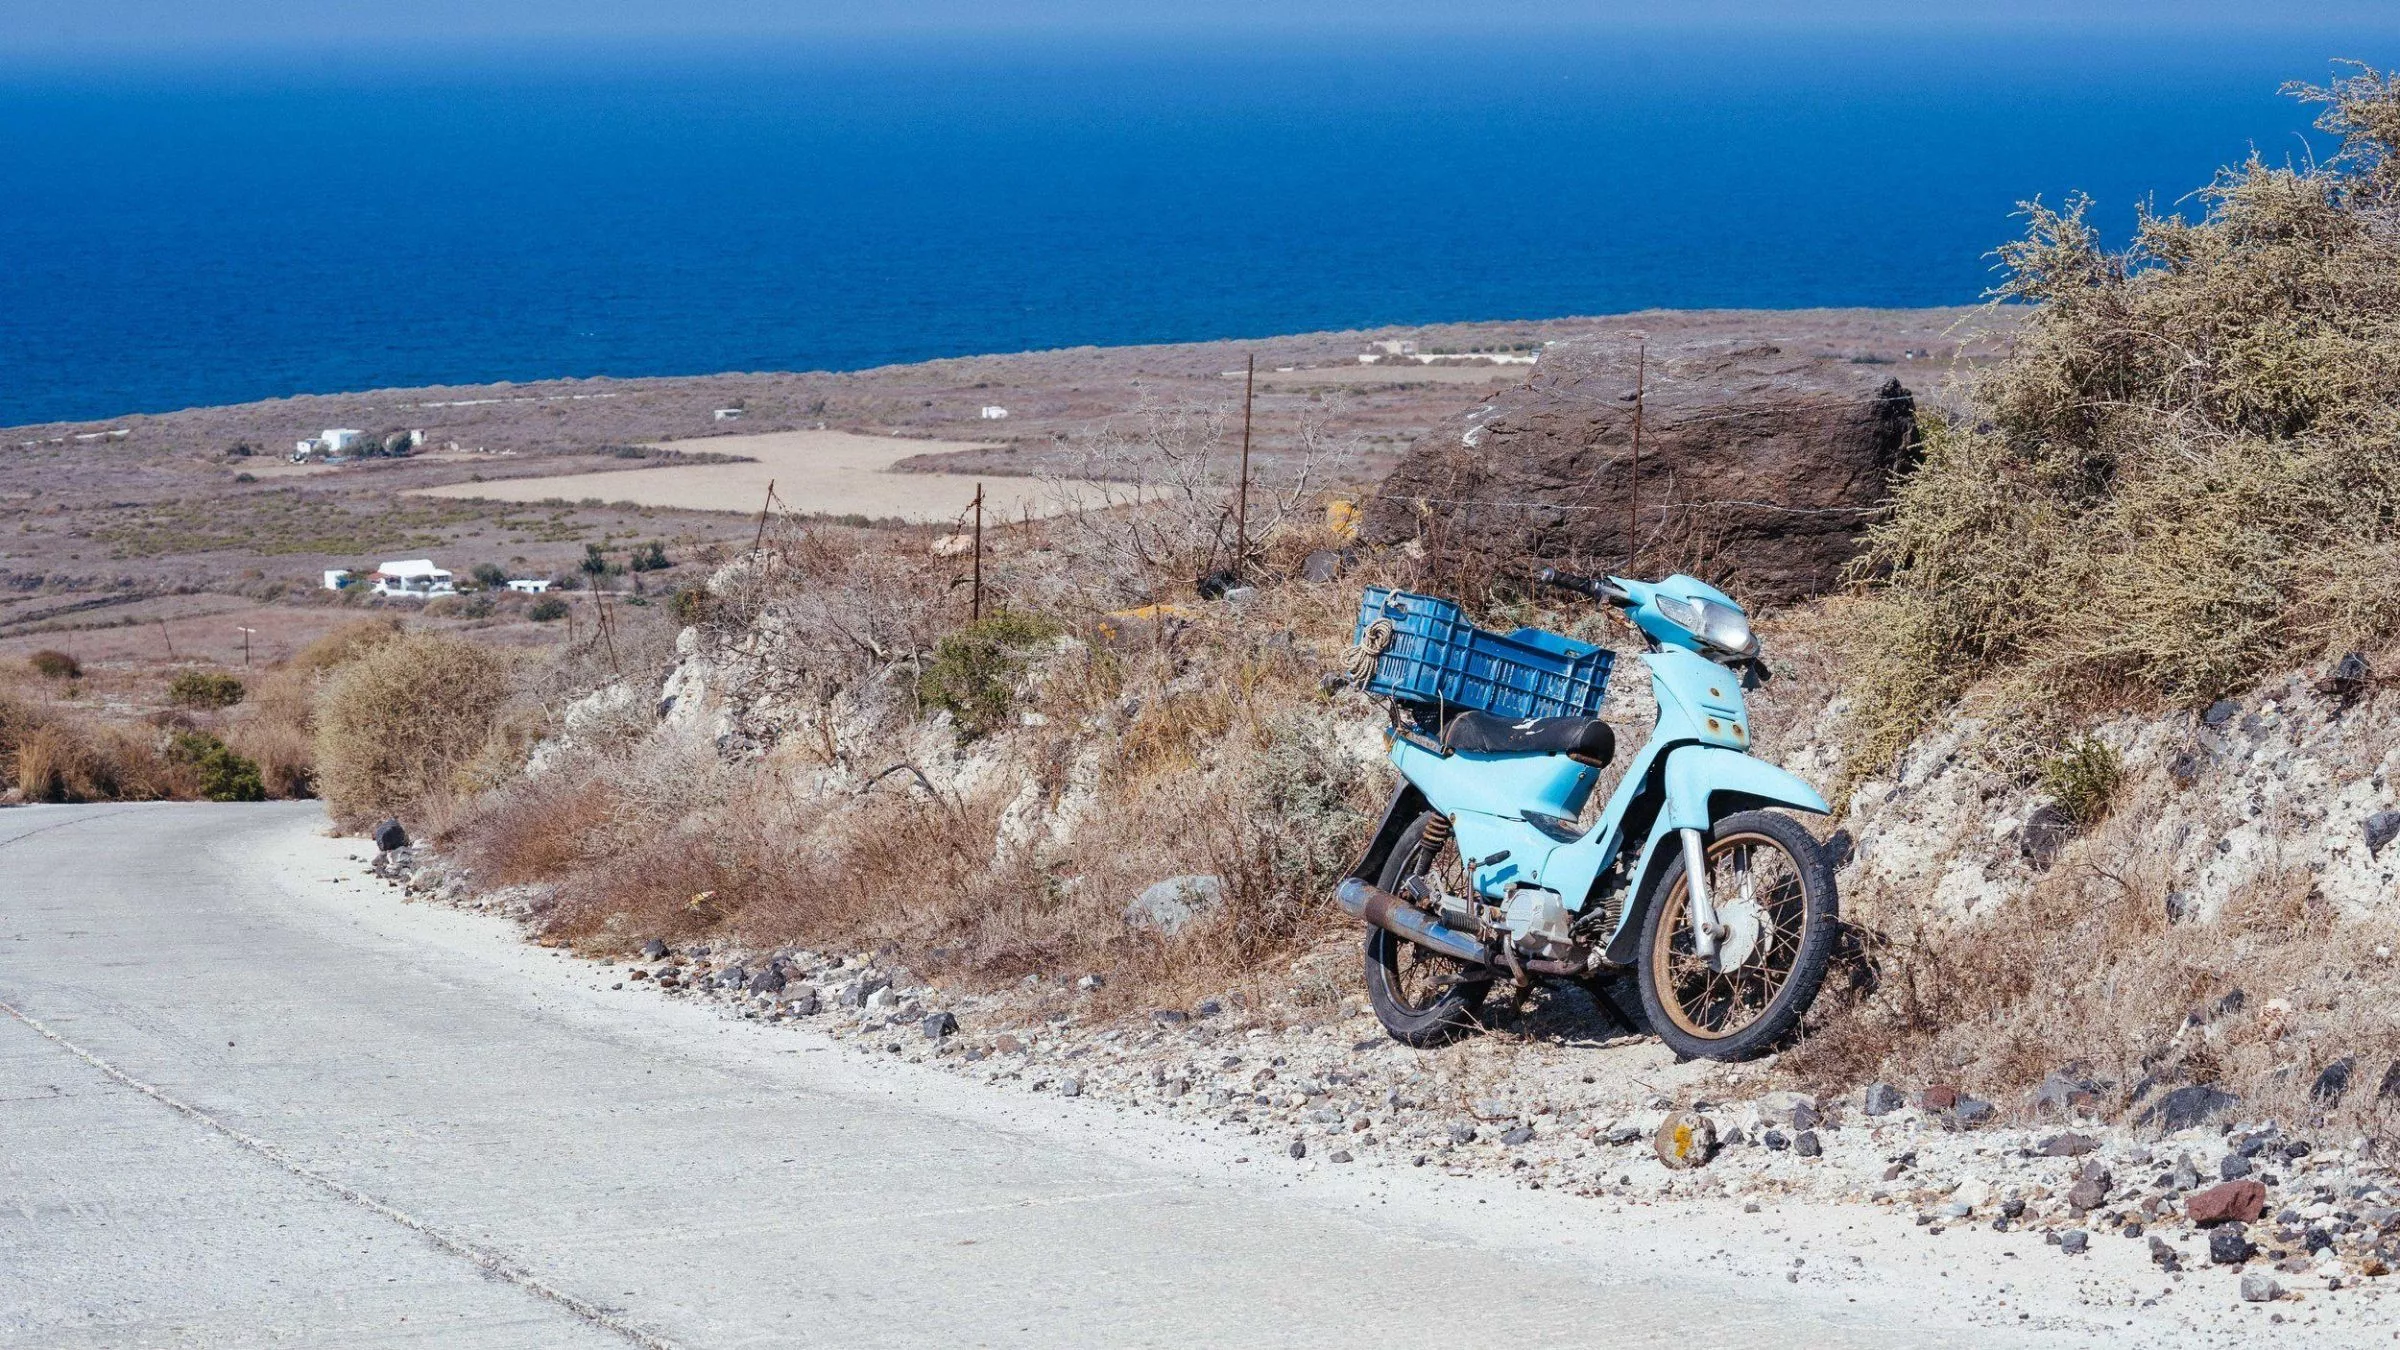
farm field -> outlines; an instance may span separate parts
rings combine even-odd
[[[1073,487],[1023,476],[980,478],[967,475],[897,470],[893,466],[912,457],[994,449],[990,444],[870,435],[831,430],[796,430],[661,443],[660,449],[698,448],[743,458],[741,462],[680,465],[635,471],[605,471],[451,484],[422,490],[422,496],[519,502],[598,500],[644,507],[750,513],[760,509],[771,483],[784,508],[799,513],[936,525],[963,519],[981,483],[987,514],[1002,519],[1049,515],[1067,504]]]

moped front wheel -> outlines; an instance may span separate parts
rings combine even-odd
[[[1830,862],[1813,836],[1794,819],[1758,810],[1729,816],[1713,825],[1704,852],[1709,892],[1721,932],[1711,956],[1699,955],[1693,929],[1685,861],[1677,856],[1661,876],[1644,918],[1638,978],[1645,1012],[1655,1033],[1680,1056],[1732,1061],[1751,1058],[1776,1048],[1797,1027],[1822,986],[1838,941],[1838,899]]]
[[[1489,975],[1370,925],[1366,936],[1364,982],[1377,1018],[1393,1038],[1416,1048],[1443,1045],[1478,1028],[1478,1012],[1492,984]],[[1442,832],[1430,846],[1425,835],[1437,816],[1427,811],[1403,833],[1386,862],[1379,881],[1381,889],[1398,894],[1409,880],[1427,876],[1452,893],[1463,893],[1465,874],[1454,841]]]

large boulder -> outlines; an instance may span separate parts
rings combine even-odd
[[[1647,576],[1687,570],[1752,601],[1789,601],[1836,586],[1915,444],[1915,397],[1879,367],[1767,345],[1718,342],[1651,347],[1647,354],[1638,481],[1639,557],[1632,570]],[[1547,564],[1625,572],[1638,352],[1631,339],[1571,339],[1546,347],[1527,382],[1437,427],[1408,452],[1367,508],[1362,532],[1371,543],[1422,542],[1439,576],[1455,577],[1462,588]]]

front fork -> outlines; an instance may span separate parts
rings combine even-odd
[[[1687,880],[1687,909],[1692,928],[1695,952],[1704,961],[1713,960],[1725,930],[1719,922],[1710,896],[1704,832],[1694,827],[1680,830]]]

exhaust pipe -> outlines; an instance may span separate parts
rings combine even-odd
[[[1395,895],[1357,878],[1345,879],[1336,890],[1335,900],[1347,913],[1403,939],[1465,963],[1480,965],[1493,964],[1492,954],[1480,940],[1449,927]]]

